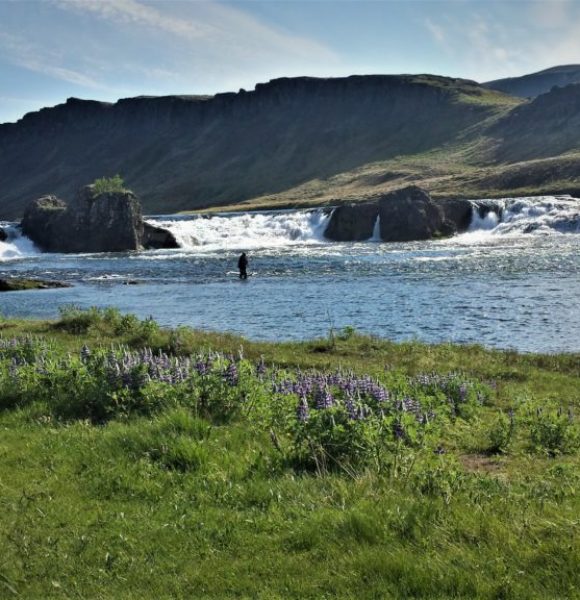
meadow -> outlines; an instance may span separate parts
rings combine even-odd
[[[224,334],[181,329],[169,330],[112,309],[83,311],[67,306],[55,322],[0,320],[0,598],[486,598],[580,598],[580,420],[580,356],[527,354],[448,344],[395,343],[359,334],[351,328],[330,332],[326,338],[299,343],[259,343]]]

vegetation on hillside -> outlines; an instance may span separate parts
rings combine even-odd
[[[555,598],[574,597],[579,592],[579,456],[580,357],[576,355],[522,355],[472,346],[400,344],[357,335],[351,328],[323,340],[282,344],[253,343],[231,336],[180,329],[168,331],[112,309],[81,311],[70,306],[55,323],[7,321],[0,323],[0,484],[2,488],[0,597],[198,598]]]

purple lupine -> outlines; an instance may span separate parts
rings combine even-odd
[[[400,420],[399,421],[398,419],[394,421],[393,426],[393,434],[396,439],[399,440],[403,439],[405,435],[405,430],[403,425]]]
[[[319,410],[323,410],[328,409],[332,407],[334,403],[334,399],[327,386],[317,388],[315,396],[316,408]]]
[[[303,423],[309,420],[309,408],[308,403],[306,397],[301,396],[297,405],[296,414],[298,421]]]
[[[195,367],[195,368],[197,372],[200,376],[204,376],[208,374],[210,370],[210,368],[209,361],[204,360],[201,356],[196,362]]]
[[[225,372],[224,377],[225,381],[231,386],[233,387],[237,386],[239,378],[238,371],[237,367],[234,361],[231,361],[228,366]]]
[[[371,394],[376,401],[380,403],[387,402],[390,397],[388,390],[377,384],[372,387]]]
[[[344,403],[349,419],[356,420],[358,416],[356,408],[352,396],[347,392],[344,397]]]
[[[258,377],[258,378],[263,379],[264,376],[266,372],[266,365],[264,361],[264,357],[262,355],[256,366],[256,373]]]

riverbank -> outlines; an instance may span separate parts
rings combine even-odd
[[[234,336],[181,329],[171,330],[115,312],[67,310],[58,321],[0,321],[0,455],[3,510],[0,514],[0,537],[5,559],[0,571],[0,596],[132,598],[331,598],[543,598],[572,597],[579,592],[579,457],[580,356],[527,354],[448,344],[392,343],[343,329],[316,341],[277,344],[250,342]]]

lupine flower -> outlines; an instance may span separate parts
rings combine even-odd
[[[257,364],[256,368],[256,372],[257,376],[261,379],[263,378],[266,372],[266,367],[263,356],[261,356],[259,361]]]
[[[344,401],[345,407],[350,420],[356,420],[358,416],[356,408],[353,399],[351,395],[347,393],[345,396]]]
[[[334,403],[334,399],[327,386],[323,387],[325,388],[318,387],[315,398],[316,406],[317,410],[322,410],[327,409],[332,407]]]
[[[298,407],[297,405],[296,413],[298,421],[303,423],[309,420],[309,407],[306,399],[303,395],[299,400]]]
[[[239,378],[238,373],[237,367],[235,362],[231,361],[228,366],[225,372],[224,377],[226,381],[230,386],[235,387],[238,383]]]
[[[393,424],[393,434],[396,439],[399,440],[403,439],[405,435],[405,430],[403,425],[399,420],[395,420]]]

